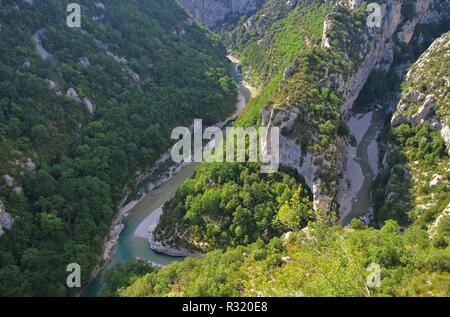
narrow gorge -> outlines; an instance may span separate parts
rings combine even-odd
[[[355,297],[450,296],[450,0],[108,0],[78,0],[82,24],[76,27],[67,22],[71,0],[7,0],[0,8],[0,296],[173,297]],[[266,149],[276,161],[278,144],[280,160],[271,171],[263,158]],[[184,157],[179,163],[172,154]]]

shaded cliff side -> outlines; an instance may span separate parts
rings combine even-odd
[[[265,0],[178,0],[180,4],[190,12],[195,19],[210,27],[215,27],[229,19],[237,19],[241,16],[251,14],[257,10]]]

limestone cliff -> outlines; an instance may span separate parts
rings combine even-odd
[[[179,3],[188,11],[192,14],[194,18],[208,26],[213,27],[229,18],[235,18],[255,12],[265,0],[179,0]]]
[[[400,100],[395,107],[391,122],[391,134],[384,147],[382,173],[387,180],[383,203],[385,211],[401,209],[409,213],[409,221],[422,221],[427,224],[435,219],[434,229],[448,214],[448,188],[450,188],[450,180],[448,176],[450,171],[450,141],[449,137],[450,125],[450,111],[448,106],[450,102],[450,33],[445,33],[431,45],[428,49],[409,69],[402,90]]]
[[[361,1],[337,1],[335,6],[324,23],[322,48],[341,53],[348,65],[336,72],[326,70],[321,81],[327,86],[342,97],[341,116],[344,122],[349,119],[354,104],[373,69],[388,70],[394,61],[394,51],[399,42],[408,43],[417,25],[438,22],[446,15],[450,7],[450,1],[424,0],[416,0],[414,8],[415,13],[412,17],[404,15],[405,0],[387,0],[381,2],[381,27],[368,27],[365,22],[368,15],[361,8]],[[314,206],[324,211],[332,210],[338,207],[341,214],[349,213],[352,196],[346,195],[351,189],[351,180],[345,178],[349,157],[348,144],[346,140],[339,136],[327,147],[318,152],[302,149],[296,136],[291,133],[296,124],[299,105],[290,105],[290,107],[278,108],[273,109],[270,104],[263,113],[262,123],[267,125],[270,112],[273,125],[282,125],[286,132],[280,143],[281,164],[295,168],[303,176],[314,194]],[[323,176],[327,169],[330,177],[324,183]],[[361,20],[351,21],[353,16]],[[295,64],[290,71],[295,73]]]

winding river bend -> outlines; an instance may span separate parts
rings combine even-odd
[[[377,138],[386,120],[387,107],[383,106],[373,111],[363,114],[353,115],[347,122],[351,135],[354,139],[355,144],[348,147],[347,162],[347,180],[351,183],[349,192],[346,198],[348,205],[343,207],[347,209],[339,222],[343,225],[349,225],[353,218],[361,218],[368,224],[372,215],[372,207],[370,195],[372,183],[378,174],[379,170],[379,155]]]
[[[151,262],[157,265],[165,266],[172,262],[183,260],[179,257],[173,257],[153,251],[149,246],[147,239],[137,236],[136,232],[142,223],[152,217],[165,202],[173,197],[176,191],[183,181],[193,176],[199,163],[190,163],[181,168],[180,171],[156,188],[147,194],[130,210],[129,215],[123,222],[125,227],[121,233],[117,243],[113,249],[111,255],[111,259],[106,269],[112,268],[118,264],[137,258]],[[256,89],[248,85],[242,81],[239,69],[239,61],[233,57],[229,55],[233,68],[233,74],[238,84],[238,88],[239,94],[236,106],[236,114],[240,113],[252,96],[256,95]],[[101,272],[97,278],[92,282],[84,294],[85,296],[92,297],[97,295],[103,285],[103,276],[104,272]],[[232,122],[232,120],[227,123],[228,127]]]

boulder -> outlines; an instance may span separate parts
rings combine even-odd
[[[81,57],[79,60],[79,64],[83,66],[90,66],[90,62],[88,58],[86,57]]]
[[[93,104],[88,98],[84,98],[83,101],[83,103],[86,107],[87,111],[91,114],[93,114],[95,109],[94,105]]]
[[[14,178],[9,175],[5,175],[4,174],[3,179],[7,186],[11,188],[14,187],[15,187],[16,182],[15,182]]]
[[[413,101],[417,101],[421,100],[424,96],[424,94],[416,90],[411,90],[404,96],[405,100]]]
[[[25,168],[30,172],[34,172],[36,169],[36,164],[29,158],[28,157],[25,163]]]
[[[418,109],[417,113],[413,115],[412,119],[413,123],[420,124],[424,123],[424,122],[430,115],[435,108],[436,106],[436,100],[433,95],[428,95],[423,105]]]
[[[46,81],[48,84],[49,89],[54,92],[56,96],[62,96],[62,93],[55,82],[51,80],[47,79],[46,80]]]
[[[75,90],[74,88],[69,88],[67,91],[66,96],[71,98],[77,101],[77,102],[81,102],[81,100],[79,96]]]

